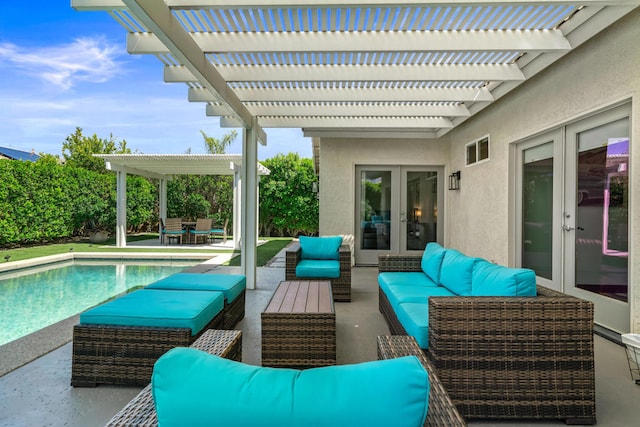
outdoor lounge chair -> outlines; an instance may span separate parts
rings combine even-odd
[[[339,275],[336,277],[328,277],[321,274],[303,275],[299,275],[299,265],[301,261],[309,258],[304,256],[300,242],[296,242],[291,244],[285,253],[285,280],[290,281],[308,280],[312,278],[315,280],[329,280],[331,283],[334,301],[351,302],[351,251],[348,245],[342,244],[338,247],[337,261],[339,261]],[[323,239],[321,237],[310,239]],[[301,239],[306,238],[301,235]]]

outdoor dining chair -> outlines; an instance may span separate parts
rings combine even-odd
[[[198,238],[201,237],[204,244],[208,240],[210,232],[212,225],[212,218],[200,218],[196,220],[196,224],[194,229],[190,230],[190,234],[193,235],[195,244],[199,243],[198,242]]]
[[[172,239],[179,239],[180,244],[182,244],[182,238],[186,233],[182,226],[182,218],[167,218],[165,221],[165,242],[169,242]]]

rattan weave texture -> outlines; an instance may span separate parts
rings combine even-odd
[[[262,366],[285,367],[301,369],[336,364],[336,319],[329,281],[282,281],[261,316],[262,328]]]
[[[327,280],[331,282],[334,301],[347,302],[351,302],[351,252],[348,245],[342,245],[339,250],[340,278],[320,278],[315,280]],[[309,280],[309,278],[296,277],[296,267],[301,258],[301,251],[300,244],[297,242],[291,245],[285,252],[285,278],[287,281],[304,280]]]
[[[413,337],[405,336],[394,335],[390,336],[377,336],[378,360],[396,358],[411,355],[415,355],[423,365],[429,376],[430,387],[427,417],[424,426],[435,427],[453,427],[466,426],[466,423],[455,407],[437,376],[433,367],[420,348]]]
[[[133,399],[107,423],[107,427],[156,427],[158,424],[154,403],[151,391],[151,385],[149,384]],[[232,360],[241,361],[242,357],[242,332],[233,330],[207,330],[199,339],[195,341],[191,347]]]
[[[94,386],[98,384],[145,385],[149,383],[154,363],[163,354],[174,347],[191,345],[207,329],[223,329],[223,312],[219,312],[197,335],[192,336],[189,328],[132,327],[128,326],[81,324],[74,326],[73,335],[72,366],[71,386]]]
[[[596,419],[593,332],[593,303],[539,286],[537,297],[430,297],[428,310],[429,322],[429,347],[427,354],[449,395],[465,419],[560,419],[572,424],[594,424]],[[386,255],[379,258],[379,271],[419,271],[420,257]],[[392,334],[406,334],[384,293],[380,291],[379,306]]]

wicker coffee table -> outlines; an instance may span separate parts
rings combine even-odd
[[[262,326],[262,366],[283,367],[302,369],[336,364],[336,320],[330,281],[311,281],[283,281],[279,285],[261,316]]]
[[[151,384],[149,384],[120,411],[108,422],[107,427],[128,427],[132,426],[145,427],[156,427],[158,424],[157,416],[151,390]],[[241,361],[242,357],[242,335],[241,331],[233,330],[215,330],[211,329],[204,332],[190,347],[235,361]]]

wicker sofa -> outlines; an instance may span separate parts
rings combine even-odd
[[[334,301],[347,302],[351,301],[351,248],[346,244],[339,245],[338,252],[335,259],[339,262],[339,277],[324,277],[321,275],[298,275],[297,270],[300,263],[304,259],[302,248],[300,242],[293,242],[285,252],[285,280],[289,281],[306,280],[312,278],[315,280],[329,280],[331,283]],[[301,236],[301,241],[305,238]]]
[[[595,424],[595,389],[593,331],[593,303],[538,286],[535,297],[499,296],[430,296],[424,307],[424,323],[428,325],[428,345],[420,345],[432,364],[444,387],[459,411],[467,419],[559,419],[571,424]],[[400,272],[416,274],[423,271],[421,256],[385,255],[379,257],[379,273]],[[383,290],[379,287],[379,308],[386,320],[392,334],[407,335],[406,329]]]

